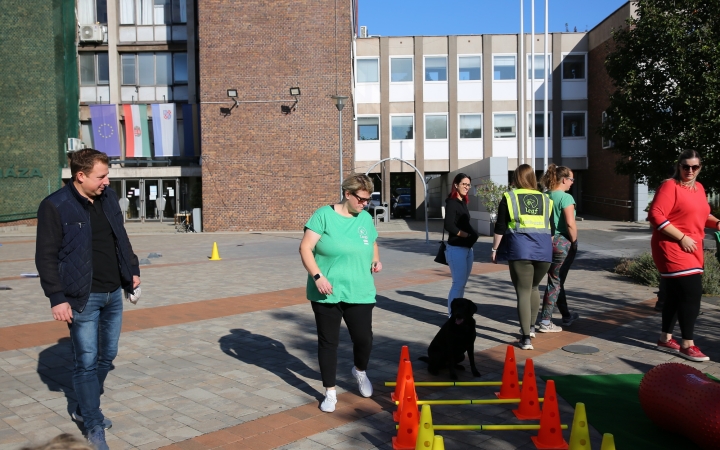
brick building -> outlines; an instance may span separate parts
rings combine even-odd
[[[199,68],[202,135],[203,223],[205,230],[275,230],[300,229],[316,207],[338,200],[339,195],[339,114],[331,98],[335,94],[352,97],[352,57],[356,1],[292,0],[230,2],[218,0],[198,1]],[[344,154],[344,171],[347,175],[352,168],[353,108],[350,100],[343,114]],[[228,89],[237,90],[238,107],[212,102],[228,102]],[[301,89],[297,104],[288,91],[292,86]]]

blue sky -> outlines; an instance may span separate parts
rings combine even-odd
[[[368,27],[369,35],[394,36],[435,35],[490,34],[518,33],[520,25],[520,0],[359,0],[359,25]],[[590,30],[606,17],[628,1],[626,0],[549,0],[549,32],[564,32],[566,22],[570,31],[577,27],[577,31]],[[545,0],[536,0],[536,33],[544,31],[544,10]],[[530,16],[531,0],[525,0],[525,18],[526,33],[530,32]]]

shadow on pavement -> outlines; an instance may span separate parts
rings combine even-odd
[[[72,378],[74,363],[71,341],[69,337],[58,339],[58,343],[41,351],[38,356],[38,361],[37,372],[42,382],[46,384],[49,391],[54,392],[63,392],[67,402],[67,416],[69,421],[71,412],[75,410],[77,403],[72,382]],[[85,430],[82,424],[73,421],[81,432]]]

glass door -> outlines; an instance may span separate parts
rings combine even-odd
[[[161,215],[165,205],[165,200],[162,193],[160,180],[146,179],[144,181],[144,199],[145,199],[143,212],[144,212],[144,220],[160,220]]]
[[[162,221],[173,220],[176,213],[176,200],[178,195],[177,188],[177,184],[176,180],[161,180],[162,194],[165,200],[165,204],[162,213]]]
[[[134,179],[124,180],[125,187],[122,191],[122,196],[128,199],[128,208],[125,215],[126,220],[141,220],[142,200],[140,185],[140,180]]]

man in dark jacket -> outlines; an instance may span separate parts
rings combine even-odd
[[[123,224],[123,219],[116,194],[109,186],[109,161],[106,154],[92,149],[83,149],[72,154],[71,163],[72,182],[44,199],[39,206],[36,246],[36,264],[44,293],[50,300],[53,318],[68,323],[75,361],[72,383],[79,403],[72,419],[84,423],[89,441],[99,450],[108,450],[104,430],[113,426],[100,410],[100,400],[105,379],[117,354],[119,337],[122,324],[123,290],[132,294],[140,284],[138,259],[134,254]]]

